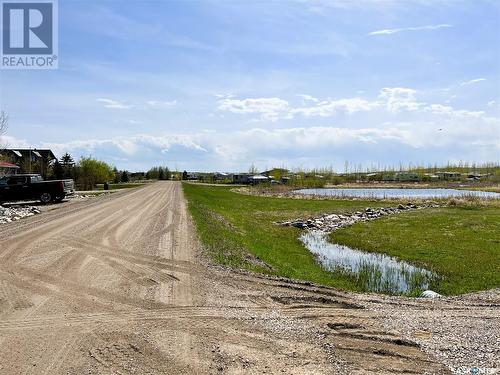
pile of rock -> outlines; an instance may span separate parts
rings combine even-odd
[[[9,222],[15,221],[41,213],[41,211],[36,207],[30,206],[18,207],[6,207],[0,206],[0,224],[11,223]]]
[[[431,207],[438,207],[434,204],[430,205],[418,205],[411,203],[405,205],[401,204],[393,208],[376,208],[378,209],[367,208],[363,211],[359,211],[349,214],[330,214],[324,215],[318,218],[314,218],[306,220],[299,220],[279,222],[275,224],[286,226],[291,226],[303,229],[317,230],[327,232],[331,232],[337,229],[349,226],[360,221],[370,221],[384,216],[396,214],[406,211],[426,208]]]

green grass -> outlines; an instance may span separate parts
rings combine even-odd
[[[212,187],[185,183],[183,185],[185,194],[189,202],[189,209],[208,254],[213,261],[227,266],[309,281],[350,290],[360,290],[353,278],[341,273],[328,272],[318,266],[313,255],[301,243],[298,238],[301,233],[300,229],[278,226],[272,223],[275,221],[313,216],[328,212],[350,212],[370,206],[374,207],[381,206],[381,202],[369,202],[333,200],[304,200],[272,198],[244,195],[232,192],[229,187]]]
[[[299,229],[274,225],[274,221],[302,218],[333,212],[339,213],[356,211],[368,207],[395,206],[399,202],[332,200],[301,200],[243,195],[233,192],[227,187],[203,186],[185,183],[182,187],[189,202],[189,210],[196,224],[201,239],[211,260],[227,266],[309,281],[338,288],[359,291],[363,290],[354,277],[344,272],[329,272],[320,267],[313,256],[298,239],[301,233]],[[436,271],[446,277],[433,286],[439,293],[454,294],[499,286],[499,240],[494,228],[498,229],[500,221],[500,208],[467,209],[451,207],[414,212],[361,224],[336,232],[335,239],[349,245],[372,251],[382,251]]]

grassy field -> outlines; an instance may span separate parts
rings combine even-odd
[[[338,213],[355,211],[368,207],[395,206],[396,202],[332,200],[304,200],[260,197],[234,193],[227,187],[215,187],[184,184],[184,190],[189,203],[189,208],[197,226],[199,234],[211,259],[215,262],[232,267],[308,281],[349,290],[363,291],[354,278],[343,272],[329,272],[320,267],[313,256],[298,240],[300,229],[273,225],[274,221],[301,218],[334,212]],[[432,286],[436,291],[446,294],[455,294],[499,286],[500,244],[497,231],[500,223],[500,208],[469,209],[450,207],[411,213],[367,223],[362,223],[335,233],[335,239],[346,244],[372,251],[382,251],[439,272],[445,277]]]

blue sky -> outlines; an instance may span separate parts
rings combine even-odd
[[[332,166],[341,171],[346,160],[352,165],[375,166],[439,163],[462,160],[471,162],[500,161],[500,4],[496,0],[454,1],[437,0],[375,1],[364,0],[232,1],[169,1],[59,0],[59,69],[54,71],[0,71],[0,105],[10,116],[10,129],[4,140],[12,147],[50,147],[59,155],[67,151],[76,157],[92,155],[125,169],[141,171],[160,164],[181,170],[229,171],[246,170],[253,162],[261,169],[276,166],[308,168]]]

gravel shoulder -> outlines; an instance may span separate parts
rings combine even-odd
[[[305,283],[254,275],[207,264],[187,211],[180,183],[160,182],[146,187],[85,200],[71,201],[32,217],[0,226],[0,374],[260,374],[264,373],[289,374],[450,373],[450,366],[498,367],[498,291],[457,298],[428,301],[346,293]]]

